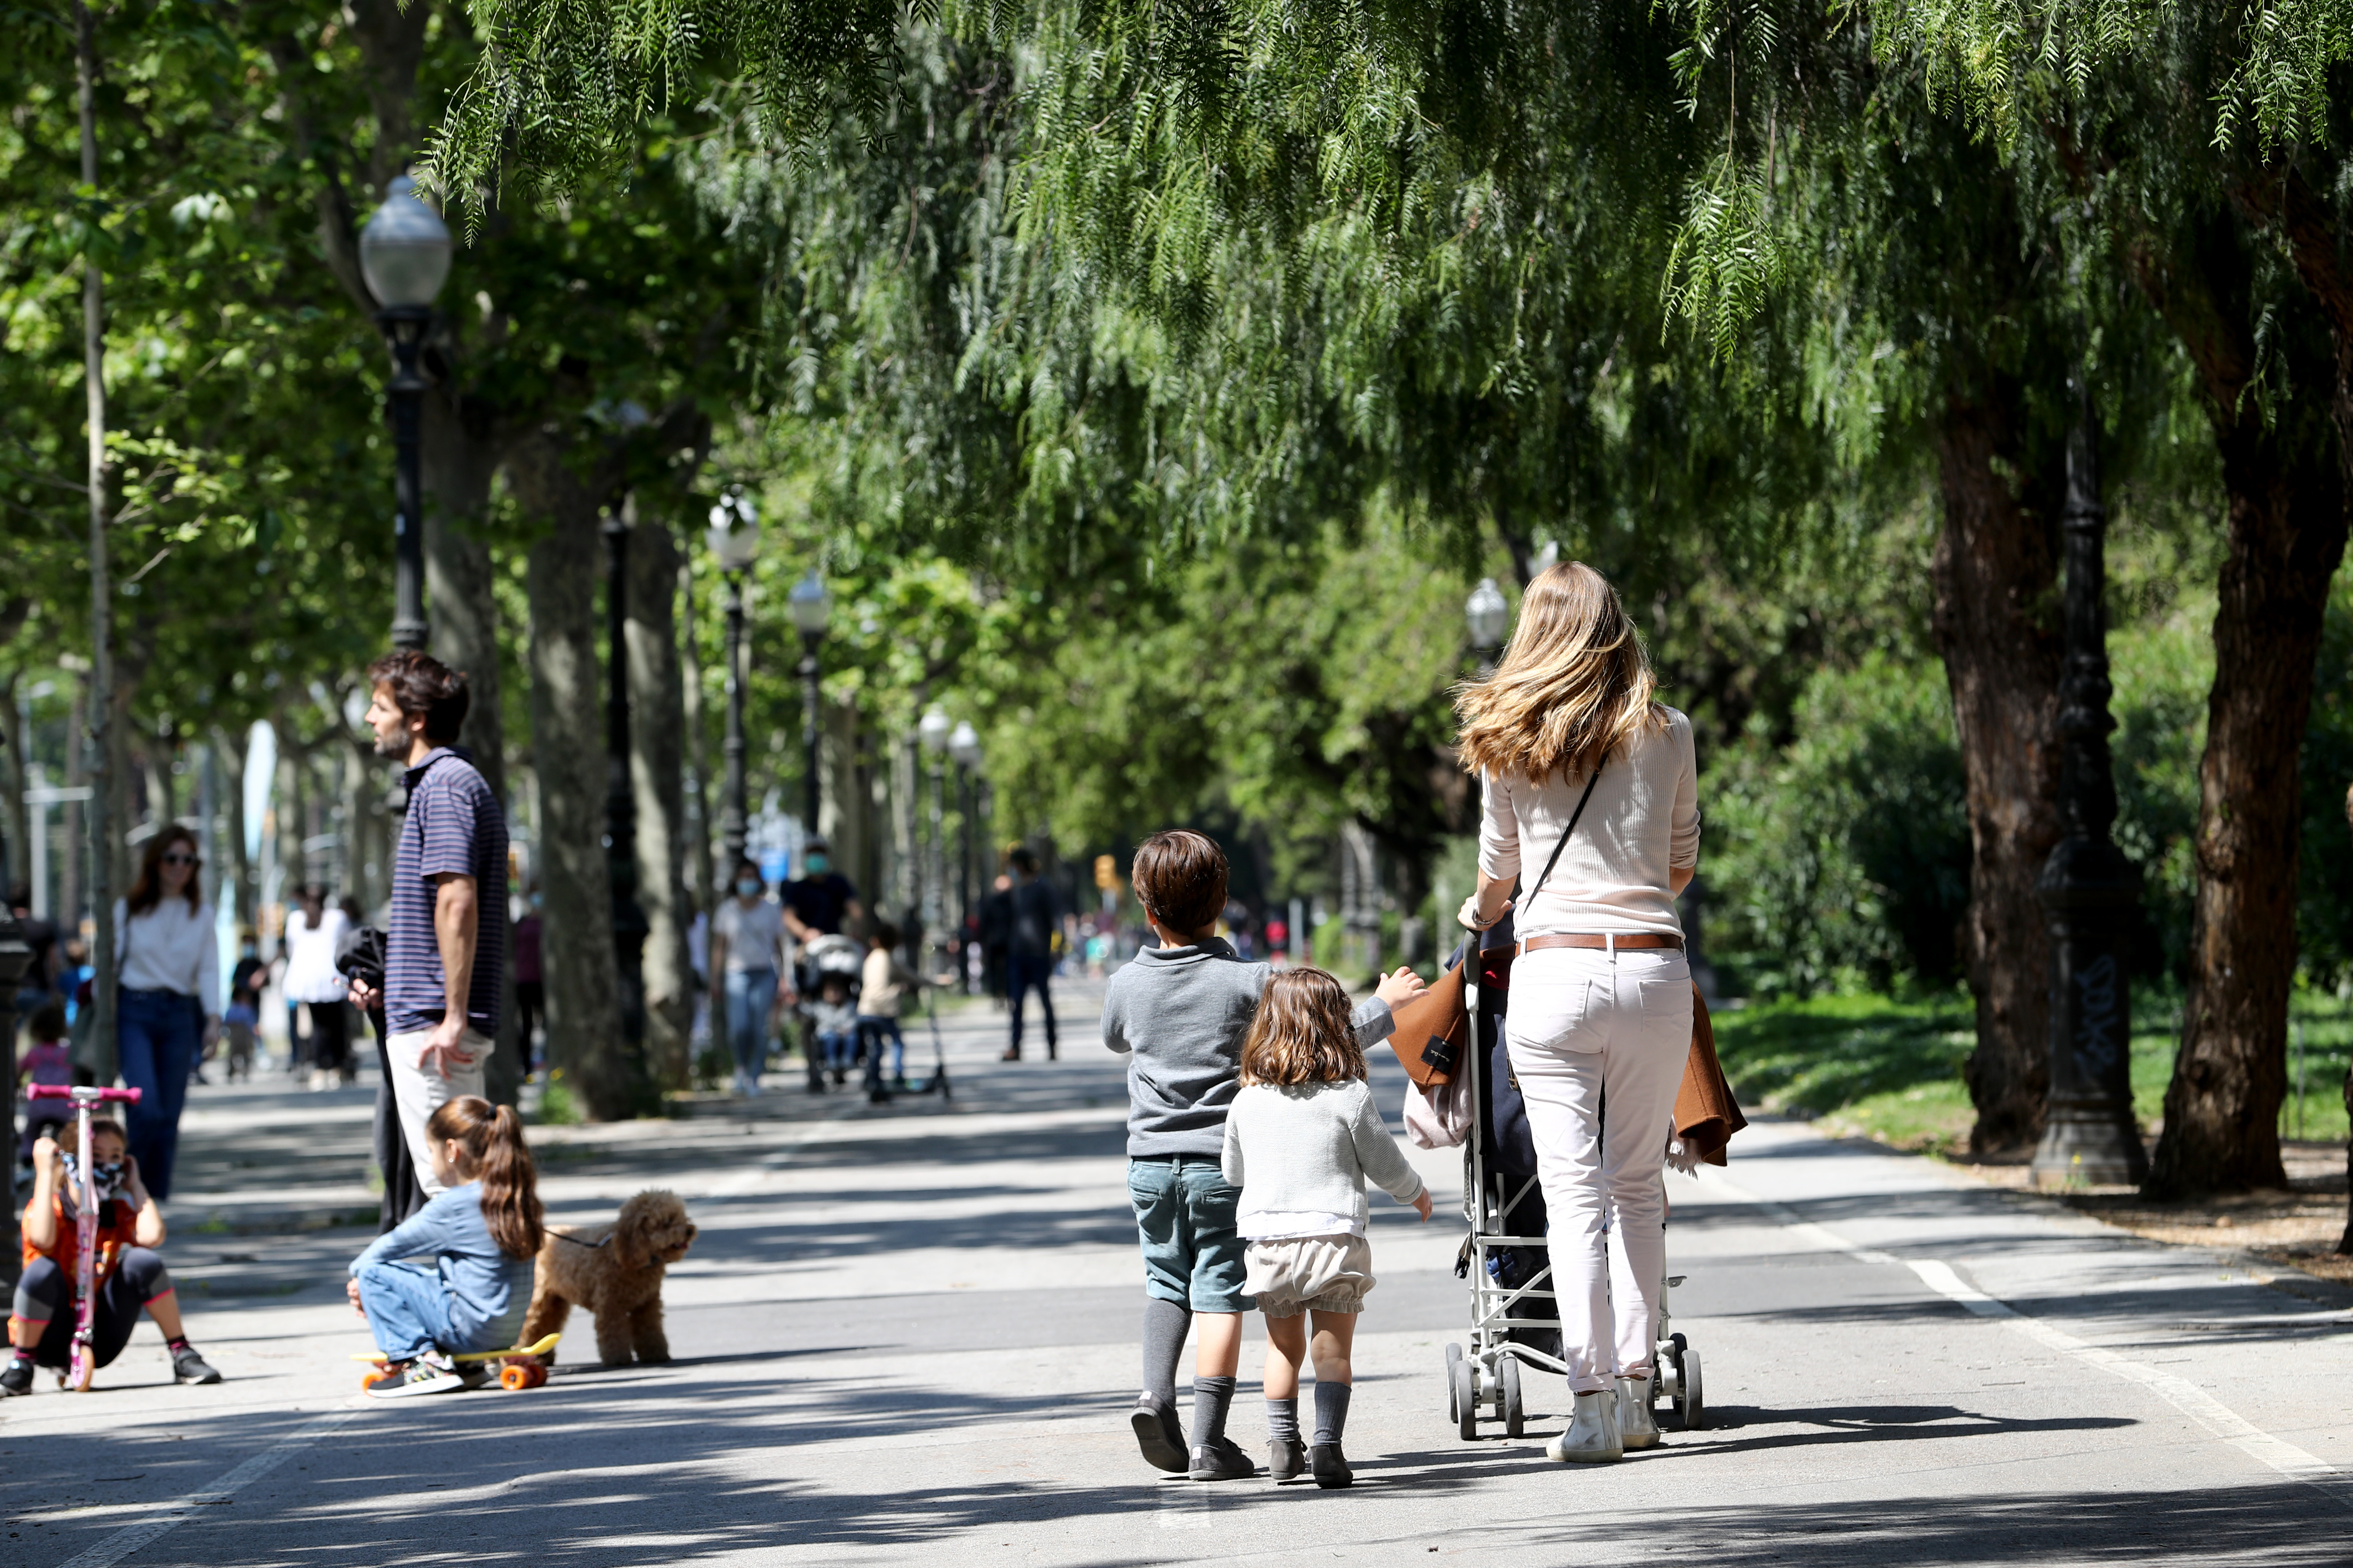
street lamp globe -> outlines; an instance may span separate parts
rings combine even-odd
[[[1491,653],[1503,646],[1509,629],[1510,607],[1494,580],[1491,577],[1482,579],[1468,598],[1465,607],[1472,644],[1482,653]]]
[[[950,754],[958,764],[969,769],[977,769],[983,754],[979,736],[969,720],[958,721],[947,742]]]
[[[723,571],[738,572],[749,569],[757,555],[759,543],[755,508],[750,499],[738,493],[730,493],[710,510],[706,542]]]
[[[444,283],[451,267],[452,241],[439,215],[415,195],[415,182],[404,174],[388,182],[385,199],[363,230],[359,241],[362,271],[369,288],[382,306],[388,309],[429,307]]]
[[[813,566],[805,577],[794,585],[787,595],[788,606],[795,624],[805,637],[821,637],[827,630],[832,599],[818,572]]]
[[[918,736],[925,750],[936,754],[944,750],[949,743],[952,726],[951,721],[942,710],[935,706],[923,716],[918,724]]]

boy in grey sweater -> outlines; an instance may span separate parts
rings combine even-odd
[[[1178,830],[1156,834],[1137,847],[1132,884],[1158,942],[1113,975],[1103,1002],[1103,1036],[1107,1048],[1129,1055],[1129,1184],[1146,1272],[1143,1390],[1131,1420],[1145,1458],[1158,1468],[1206,1480],[1249,1478],[1257,1468],[1224,1431],[1239,1364],[1242,1315],[1253,1305],[1244,1291],[1244,1246],[1236,1230],[1239,1191],[1221,1173],[1225,1119],[1238,1089],[1240,1053],[1271,965],[1243,961],[1215,931],[1228,891],[1228,861],[1216,844],[1198,833]],[[1399,968],[1351,1017],[1360,1045],[1377,1044],[1392,1031],[1390,1008],[1423,989],[1410,969]],[[1194,1314],[1201,1317],[1190,1445],[1174,1414],[1176,1368]]]

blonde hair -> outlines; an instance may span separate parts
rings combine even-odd
[[[1336,978],[1321,969],[1303,967],[1275,972],[1267,982],[1240,1054],[1240,1082],[1246,1086],[1262,1084],[1287,1086],[1366,1079],[1367,1068],[1351,1024],[1351,1006],[1347,994]]]
[[[1665,709],[1655,700],[1657,680],[1637,630],[1608,580],[1582,563],[1562,563],[1538,574],[1523,594],[1517,626],[1501,661],[1491,674],[1457,688],[1458,758],[1473,775],[1577,778],[1597,771],[1613,752],[1642,731],[1665,721]]]

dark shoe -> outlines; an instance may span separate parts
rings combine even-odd
[[[206,1362],[193,1347],[185,1345],[172,1354],[175,1382],[185,1384],[213,1384],[222,1382],[222,1374]]]
[[[1220,1438],[1217,1444],[1195,1447],[1191,1449],[1189,1477],[1195,1481],[1211,1481],[1253,1478],[1258,1469],[1241,1449],[1229,1439]]]
[[[439,1366],[430,1360],[421,1358],[397,1367],[365,1389],[367,1395],[381,1399],[401,1398],[459,1392],[465,1386],[454,1370]]]
[[[1018,1047],[1008,1047],[998,1059],[1005,1062],[1016,1062],[1021,1059],[1020,1052]]]
[[[892,1098],[891,1094],[878,1086],[868,1092],[869,1104],[880,1105],[889,1103]]]
[[[1163,1405],[1145,1395],[1140,1396],[1130,1418],[1144,1458],[1152,1466],[1166,1472],[1183,1474],[1189,1468],[1184,1434],[1172,1405]]]
[[[1271,1481],[1278,1486],[1296,1479],[1306,1471],[1306,1447],[1297,1438],[1271,1440],[1269,1447],[1269,1471]]]
[[[9,1364],[5,1371],[0,1371],[0,1398],[31,1394],[34,1376],[34,1363],[28,1359],[12,1357]]]
[[[1317,1487],[1324,1489],[1346,1488],[1353,1483],[1353,1473],[1345,1460],[1339,1443],[1314,1445],[1309,1451],[1309,1461]]]

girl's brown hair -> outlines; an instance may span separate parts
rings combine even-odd
[[[1500,664],[1490,675],[1457,689],[1458,755],[1465,769],[1478,775],[1576,778],[1592,773],[1622,744],[1666,719],[1665,710],[1655,700],[1656,679],[1638,633],[1609,583],[1582,563],[1563,563],[1537,575],[1523,595],[1518,623]]]
[[[1284,1086],[1366,1079],[1366,1062],[1354,1035],[1348,994],[1335,976],[1320,969],[1303,967],[1276,972],[1268,981],[1240,1053],[1240,1083]]]
[[[195,860],[185,889],[185,896],[192,911],[201,908],[200,878],[195,874],[201,868],[197,841],[192,830],[181,824],[171,824],[149,838],[139,872],[126,898],[126,913],[131,916],[142,915],[158,906],[162,896],[162,859],[173,844],[184,844]]]
[[[524,1141],[520,1117],[512,1106],[494,1106],[480,1097],[465,1096],[443,1103],[429,1118],[426,1128],[431,1139],[458,1141],[463,1156],[461,1174],[482,1184],[481,1209],[492,1237],[505,1256],[517,1258],[535,1258],[543,1239],[543,1206],[536,1194],[534,1164]]]

